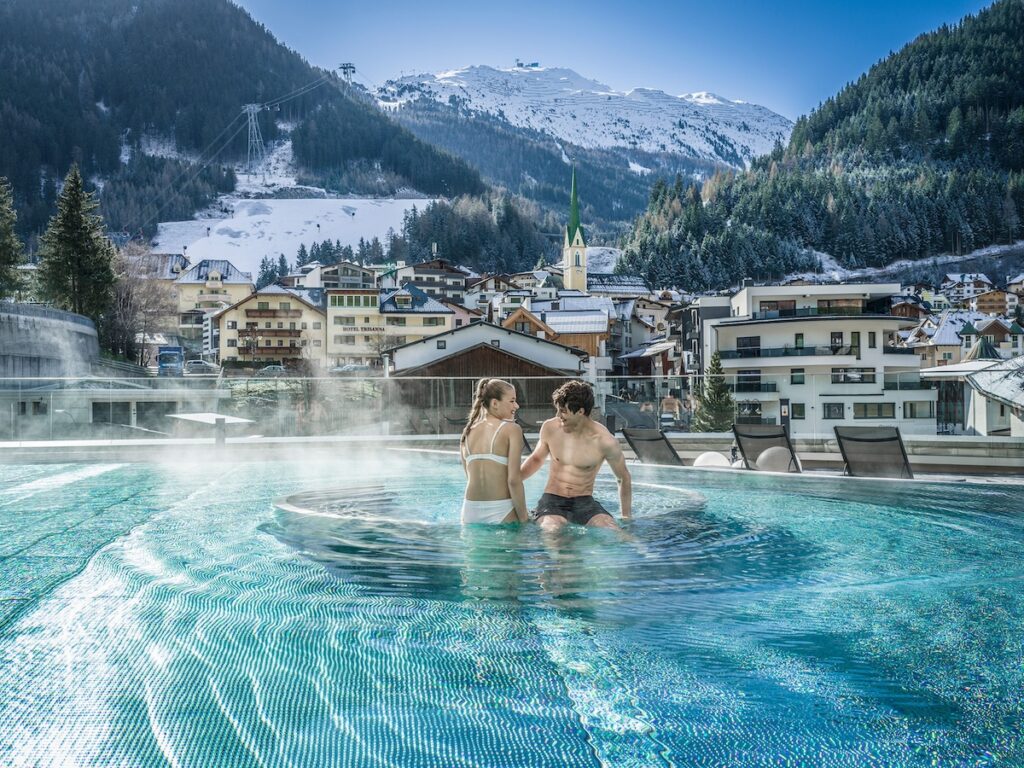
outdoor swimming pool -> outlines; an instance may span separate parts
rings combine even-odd
[[[533,766],[1022,765],[1024,606],[1020,498],[1016,489],[704,473],[633,466],[637,516],[625,539],[612,532],[575,529],[547,538],[536,527],[459,527],[460,470],[454,457],[393,451],[356,469],[353,458],[260,463],[36,465],[0,466],[0,766]],[[351,488],[320,517],[279,511],[272,502],[288,493],[344,486]],[[611,475],[599,478],[599,498],[615,507]],[[528,500],[541,493],[539,476],[527,483]]]

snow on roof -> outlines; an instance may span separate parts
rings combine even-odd
[[[281,253],[292,262],[301,243],[309,245],[328,239],[356,247],[360,238],[370,241],[377,236],[383,243],[390,228],[400,232],[404,213],[414,206],[421,211],[433,200],[427,199],[245,199],[230,201],[230,215],[220,218],[160,223],[153,244],[154,251],[161,253],[186,253],[193,260],[209,258],[229,259],[242,270],[257,274],[262,257],[268,256],[276,262]]]
[[[609,317],[605,312],[597,311],[548,311],[540,319],[558,334],[571,333],[603,333],[608,331],[609,325]]]
[[[252,273],[242,271],[235,267],[230,261],[222,259],[205,259],[195,264],[176,279],[178,283],[206,283],[210,278],[211,273],[216,272],[220,274],[220,280],[225,283],[252,283]]]
[[[983,369],[967,374],[966,379],[971,387],[980,392],[987,397],[1006,404],[1018,410],[1024,409],[1024,356],[1019,356],[1009,360],[998,362]]]
[[[415,286],[408,284],[400,288],[382,293],[380,304],[380,313],[399,313],[406,314],[411,313],[434,314],[455,314],[453,310]],[[396,297],[400,296],[410,296],[412,300],[409,304],[399,304]]]
[[[969,323],[974,324],[989,318],[982,313],[966,310],[945,310],[940,316],[936,329],[931,335],[931,343],[938,345],[960,345],[962,340],[959,333],[963,326]]]
[[[944,283],[962,283],[978,281],[991,284],[991,280],[983,273],[946,273]]]
[[[602,296],[560,295],[558,299],[550,300],[531,300],[530,310],[535,314],[542,311],[548,312],[555,311],[602,311],[609,317],[614,317],[616,313],[614,304],[610,298]],[[555,303],[559,305],[557,310],[552,308]]]

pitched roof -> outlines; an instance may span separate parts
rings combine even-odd
[[[177,278],[178,283],[206,283],[209,279],[209,275],[213,272],[219,272],[222,283],[249,284],[253,283],[251,273],[239,271],[230,261],[220,259],[205,259],[198,262]]]
[[[1008,360],[998,362],[981,370],[970,373],[965,377],[971,387],[990,398],[1008,405],[1020,411],[1024,409],[1024,356],[1019,356]]]
[[[576,183],[576,173],[574,164],[572,172],[569,219],[566,230],[568,242],[572,242],[578,230],[581,240],[585,243],[585,235],[580,222],[580,217]]]
[[[408,284],[400,288],[386,291],[381,295],[380,308],[380,313],[399,313],[406,314],[410,313],[431,314],[454,314],[454,311],[426,293],[414,285]],[[411,296],[410,304],[400,306],[396,298],[399,296]]]
[[[1003,359],[993,344],[987,338],[983,337],[978,340],[964,356],[962,361],[967,362],[974,360],[999,360]]]
[[[460,333],[464,333],[476,328],[484,327],[525,338],[538,343],[548,344],[565,349],[580,357],[589,357],[588,353],[583,350],[538,337],[534,335],[523,333],[510,328],[506,328],[487,322],[472,322],[472,323],[438,334],[412,341],[402,345],[392,347],[390,351],[401,349],[429,341],[434,341]]]
[[[531,311],[536,314],[542,311],[548,312],[555,311],[602,311],[610,317],[614,317],[616,313],[614,303],[611,298],[602,296],[595,296],[563,294],[553,300],[532,300],[530,304]],[[557,310],[552,309],[555,302],[559,305]]]
[[[588,291],[601,290],[634,291],[639,295],[646,295],[650,292],[641,277],[633,275],[623,275],[611,273],[588,273],[587,277]]]
[[[548,326],[558,334],[573,333],[606,333],[609,328],[609,318],[606,312],[599,311],[547,311],[540,317]]]
[[[935,331],[931,334],[930,343],[937,345],[949,345],[958,346],[962,343],[961,334],[964,324],[971,324],[989,319],[984,314],[968,310],[955,310],[951,309],[943,311],[936,322]]]

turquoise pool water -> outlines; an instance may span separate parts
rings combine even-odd
[[[626,537],[578,528],[548,538],[535,528],[461,528],[457,522],[462,473],[452,457],[390,452],[355,470],[357,458],[191,466],[128,464],[0,466],[0,766],[829,766],[1022,765],[1024,654],[1020,494],[993,486],[863,483],[635,468],[637,516]],[[318,516],[279,511],[273,501],[298,490],[348,487]],[[614,482],[599,478],[599,497],[614,507]],[[537,479],[528,482],[528,499],[541,493]]]

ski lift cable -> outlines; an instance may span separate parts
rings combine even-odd
[[[264,102],[261,106],[264,109],[269,109],[280,105],[286,102],[303,95],[313,90],[328,81],[331,77],[330,73],[326,73],[316,80],[301,87],[284,96]]]
[[[223,142],[218,150],[212,154],[206,162],[197,163],[194,171],[185,181],[181,182],[180,178],[166,187],[167,191],[161,196],[166,198],[140,226],[140,233],[149,224],[154,221],[174,198],[178,188],[194,181],[213,161],[220,152],[233,141],[238,134],[247,126],[247,122],[239,125],[237,129]],[[160,202],[159,196],[156,202]]]
[[[203,162],[203,158],[226,133],[230,130],[233,125],[241,116],[237,114],[225,127],[199,154],[197,160],[202,169],[208,166],[214,157],[223,149],[223,145],[218,149],[212,153],[207,161]],[[192,165],[187,165],[181,172],[164,187],[164,192],[157,196],[154,204],[158,203],[164,195],[169,194],[176,188],[186,176],[192,172]],[[240,126],[229,140],[233,139],[240,129]]]

